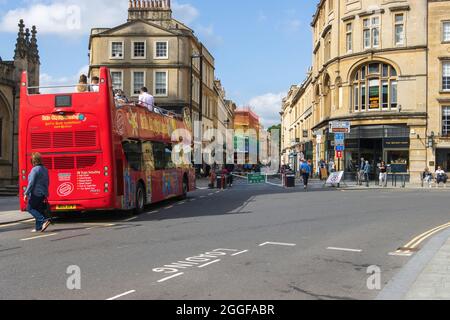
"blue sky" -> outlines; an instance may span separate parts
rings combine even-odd
[[[288,91],[290,85],[301,83],[311,62],[312,45],[310,23],[318,1],[312,0],[284,0],[280,1],[264,0],[230,0],[224,1],[202,0],[172,0],[175,17],[192,27],[201,41],[205,43],[216,59],[216,77],[220,78],[227,92],[227,96],[241,105],[249,105],[260,115],[266,126],[278,122],[282,96]],[[27,27],[36,24],[39,32],[38,41],[40,50],[42,82],[64,83],[75,79],[88,63],[88,35],[91,27],[109,27],[126,22],[128,0],[4,0],[0,0],[0,56],[5,60],[12,59],[17,31],[17,19],[24,18]],[[79,10],[81,19],[76,19]]]

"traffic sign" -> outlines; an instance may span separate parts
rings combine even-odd
[[[343,157],[343,152],[341,151],[336,151],[336,158],[338,159],[342,159]]]
[[[336,147],[336,151],[341,152],[345,150],[345,146],[343,145],[337,145]]]
[[[350,133],[351,127],[351,123],[348,121],[332,121],[334,122],[330,122],[330,132],[333,133]]]

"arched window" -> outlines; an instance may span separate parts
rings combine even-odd
[[[397,99],[398,93],[397,76],[397,72],[395,68],[388,64],[372,62],[361,66],[353,76],[352,92],[353,110],[359,112],[389,110],[397,110],[398,104]]]

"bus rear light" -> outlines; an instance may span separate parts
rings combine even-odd
[[[108,171],[109,169],[106,165],[104,168],[104,171]]]
[[[107,183],[105,183],[104,186],[105,188],[109,188],[109,184]]]
[[[110,191],[107,189],[105,189],[104,192],[107,193]]]
[[[26,180],[26,176],[22,176],[22,179],[25,180]]]
[[[105,176],[109,176],[109,173],[107,172],[104,173]]]
[[[22,191],[26,191],[27,187],[24,186],[22,189],[24,190]]]
[[[24,170],[22,170],[22,174],[25,175],[26,173],[26,171]]]

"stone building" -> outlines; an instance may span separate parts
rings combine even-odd
[[[17,184],[18,178],[18,159],[17,155],[18,151],[18,125],[19,103],[19,86],[22,72],[27,70],[29,79],[30,86],[39,86],[39,79],[40,61],[36,35],[37,31],[34,25],[31,30],[26,28],[22,19],[19,24],[19,30],[15,48],[13,61],[3,61],[0,57],[0,186],[13,185]]]
[[[447,68],[446,58],[449,54],[444,38],[449,33],[446,20],[450,11],[449,1],[413,0],[320,0],[311,24],[313,37],[313,53],[311,73],[302,90],[292,91],[285,100],[282,112],[283,120],[284,148],[287,154],[294,155],[297,141],[303,139],[304,130],[308,131],[313,144],[313,158],[316,169],[319,160],[334,159],[349,177],[353,176],[361,156],[372,163],[374,176],[377,165],[382,159],[400,170],[404,169],[409,172],[411,181],[418,181],[423,168],[438,165],[434,154],[444,154],[435,150],[445,147],[441,139],[435,139],[434,149],[427,145],[432,130],[437,137],[442,130],[442,117],[445,112]],[[328,129],[331,121],[350,121],[352,128],[351,133],[346,136],[346,147],[343,159],[339,162],[335,159],[334,136]],[[311,121],[305,123],[300,115],[307,111]]]
[[[192,29],[172,17],[172,13],[170,0],[139,1],[129,1],[128,19],[126,23],[110,29],[102,28],[96,28],[92,29],[89,42],[90,58],[90,76],[97,75],[101,66],[110,67],[114,89],[123,89],[125,94],[133,99],[137,99],[141,87],[145,86],[154,97],[157,106],[182,114],[190,113],[191,97],[192,93],[193,119],[198,120],[202,118],[205,130],[213,127],[217,116],[217,95],[214,89],[215,71],[214,58],[204,45],[198,40]],[[202,74],[204,79],[199,80]],[[198,107],[203,106],[202,110]]]
[[[428,166],[433,169],[437,166],[442,166],[446,172],[450,172],[450,1],[430,1],[428,3],[428,73],[428,102],[427,106],[429,119],[429,123],[427,132],[428,140]]]

